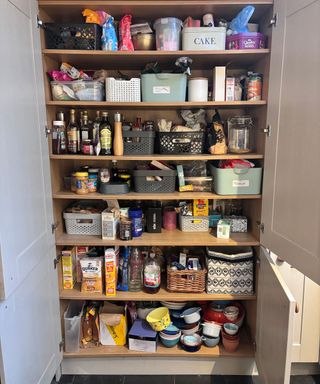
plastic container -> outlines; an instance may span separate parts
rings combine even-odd
[[[222,27],[184,27],[182,31],[182,50],[193,50],[197,51],[212,50],[225,50],[226,38],[226,28]]]
[[[149,131],[123,131],[124,151],[124,155],[150,155],[154,153],[154,148],[155,132]]]
[[[175,51],[180,49],[180,39],[182,24],[182,20],[172,17],[157,19],[154,24],[154,28],[156,32],[156,46],[157,50],[170,51]]]
[[[254,127],[252,118],[249,116],[236,116],[228,119],[228,151],[232,153],[237,153],[241,154],[248,153],[252,152],[254,148],[254,144],[253,140],[254,134]]]
[[[101,213],[78,213],[80,212],[74,213],[64,212],[63,217],[65,221],[65,225],[67,234],[76,235],[96,235],[101,236],[102,232]],[[94,204],[89,201],[88,204],[92,206]],[[84,207],[86,203],[84,200]]]
[[[86,172],[77,172],[75,173],[76,181],[76,193],[79,194],[83,195],[84,194],[88,194],[89,191],[88,186],[88,173]]]
[[[227,36],[226,41],[226,49],[230,50],[233,49],[239,50],[244,49],[260,49],[265,48],[265,36],[262,34],[258,32],[248,32],[246,33],[240,33],[235,35]]]
[[[159,153],[162,154],[167,154],[180,155],[189,153],[192,154],[199,154],[203,153],[204,149],[205,141],[205,136],[204,132],[158,132],[157,137],[158,141]]]
[[[164,207],[163,214],[163,225],[164,229],[169,230],[175,230],[177,226],[177,214],[175,208],[172,206],[167,206],[169,207]]]
[[[187,76],[188,75],[184,74],[160,73],[158,74],[142,74],[141,77],[142,99],[143,102],[182,102],[186,101]]]
[[[185,177],[185,184],[188,185],[193,185],[193,192],[212,192],[213,184],[213,178],[211,177]]]
[[[216,194],[229,195],[260,194],[261,190],[262,168],[245,168],[221,169],[209,164],[209,168],[214,180],[214,190]]]
[[[64,320],[65,342],[65,352],[78,352],[79,350],[80,337],[81,319],[83,311],[83,307],[84,305],[82,301],[72,301],[68,306],[64,314]]]
[[[142,213],[142,209],[140,208],[130,208],[129,211],[129,217],[132,221],[132,237],[139,237],[141,236],[143,232]]]
[[[129,80],[122,80],[116,79],[112,77],[108,77],[105,82],[106,88],[106,101],[115,102],[141,102],[141,82],[139,78],[133,78]]]
[[[155,309],[148,314],[146,318],[147,321],[152,328],[154,330],[158,332],[163,330],[169,326],[171,321],[169,312],[168,308],[164,307],[160,307],[156,309]]]
[[[97,81],[91,81],[77,80],[75,81],[51,81],[51,85],[52,95],[53,100],[62,101],[73,101],[77,100],[84,101],[104,101],[104,86],[101,82]]]
[[[136,170],[133,172],[134,180],[134,186],[135,192],[142,193],[157,193],[161,192],[166,193],[171,193],[175,191],[176,170]],[[162,180],[148,180],[154,177],[160,177]]]
[[[208,79],[203,77],[193,77],[195,78],[190,78],[188,81],[188,101],[201,102],[201,101],[205,102],[208,101]]]

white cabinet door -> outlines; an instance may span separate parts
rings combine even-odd
[[[261,247],[260,258],[260,265],[257,292],[257,323],[256,346],[256,360],[260,377],[263,384],[289,384],[290,380],[291,356],[292,340],[293,342],[295,301],[290,291],[269,254],[265,249]]]
[[[3,54],[1,58],[1,74],[0,112],[1,120],[0,140],[1,174],[0,203],[0,283],[0,375],[2,384],[49,384],[61,361],[62,356],[59,347],[61,337],[57,277],[52,263],[55,257],[54,238],[51,232],[52,215],[50,178],[47,140],[44,133],[45,119],[44,97],[39,32],[36,26],[37,4],[36,0],[0,0],[0,44]]]
[[[274,0],[274,11],[277,15],[277,22],[272,34],[270,75],[269,88],[267,122],[271,127],[271,135],[266,140],[266,151],[263,190],[262,221],[264,225],[264,231],[261,235],[261,243],[308,277],[320,285],[320,171],[320,153],[319,149],[320,137],[319,111],[320,101],[320,80],[319,73],[320,51],[320,0]]]

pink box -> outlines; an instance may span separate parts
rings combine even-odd
[[[248,32],[246,33],[240,33],[235,35],[227,36],[226,41],[226,49],[232,50],[233,49],[258,49],[265,48],[265,36],[262,34],[258,32]]]

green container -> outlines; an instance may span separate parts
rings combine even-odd
[[[142,96],[142,102],[182,102],[186,101],[187,74],[178,74],[160,73],[158,74],[141,74]]]
[[[213,180],[214,190],[216,194],[227,195],[237,195],[256,194],[260,194],[261,190],[262,168],[245,168],[221,169],[209,164],[211,174],[213,175]]]

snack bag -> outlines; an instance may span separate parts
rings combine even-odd
[[[106,12],[97,10],[98,11],[94,11],[89,9],[85,9],[82,11],[82,15],[87,18],[86,19],[85,22],[88,23],[93,23],[102,26],[106,20],[108,16],[108,15]]]
[[[101,40],[102,46],[102,50],[109,51],[117,51],[118,49],[118,43],[115,29],[114,24],[114,18],[111,16],[109,14],[105,22],[102,27],[102,35]]]
[[[132,16],[130,15],[126,15],[121,19],[119,29],[119,41],[120,39],[119,46],[119,50],[124,51],[134,51],[133,43],[132,42],[130,29]]]

